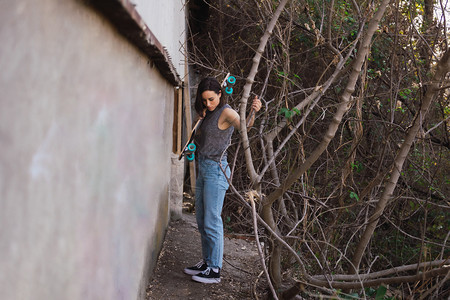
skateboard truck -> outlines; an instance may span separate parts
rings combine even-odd
[[[188,140],[182,151],[179,156],[179,159],[180,161],[184,154],[185,155],[187,160],[189,161],[193,161],[195,157],[195,153],[196,147],[195,143],[193,141],[196,129],[198,128],[202,120],[203,119],[199,119],[195,125],[191,132]]]
[[[195,157],[195,155],[194,153],[196,149],[196,145],[192,142],[186,146],[184,153],[188,161],[193,161]]]

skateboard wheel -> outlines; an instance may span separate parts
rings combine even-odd
[[[187,147],[187,151],[194,152],[196,149],[196,145],[193,143],[189,144]]]
[[[236,78],[234,76],[230,76],[227,78],[227,82],[231,85],[234,85],[236,82]]]
[[[229,95],[231,95],[233,92],[233,88],[229,87],[226,87],[225,89],[225,93]]]
[[[195,154],[193,153],[186,155],[187,160],[189,161],[193,161],[195,157]]]

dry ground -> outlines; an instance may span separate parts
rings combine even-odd
[[[183,268],[196,264],[201,258],[200,236],[196,226],[195,215],[185,212],[182,219],[170,223],[152,281],[149,284],[147,291],[147,300],[161,299],[255,299],[255,292],[260,300],[265,298],[261,293],[261,289],[264,285],[263,279],[265,275],[259,276],[262,270],[255,242],[250,239],[244,239],[234,236],[226,235],[224,243],[224,257],[223,268],[221,272],[221,282],[217,284],[203,284],[192,281],[190,276],[183,273]]]

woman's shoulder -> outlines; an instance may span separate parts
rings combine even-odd
[[[219,119],[219,128],[224,129],[228,128],[231,124],[232,125],[237,128],[239,125],[239,114],[232,108],[228,104],[228,107],[225,107],[222,112]]]
[[[222,110],[222,115],[228,116],[232,115],[231,116],[238,114],[236,110],[233,109],[230,105],[226,104],[224,107],[223,112]]]

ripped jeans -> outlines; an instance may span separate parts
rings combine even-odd
[[[195,202],[197,225],[201,236],[202,251],[203,259],[210,268],[222,268],[223,248],[224,244],[223,223],[221,215],[225,194],[229,186],[226,178],[220,166],[219,162],[212,160],[198,157],[198,174],[196,184],[196,189]],[[230,177],[230,169],[226,160],[221,160],[222,168],[226,171],[227,177]]]

